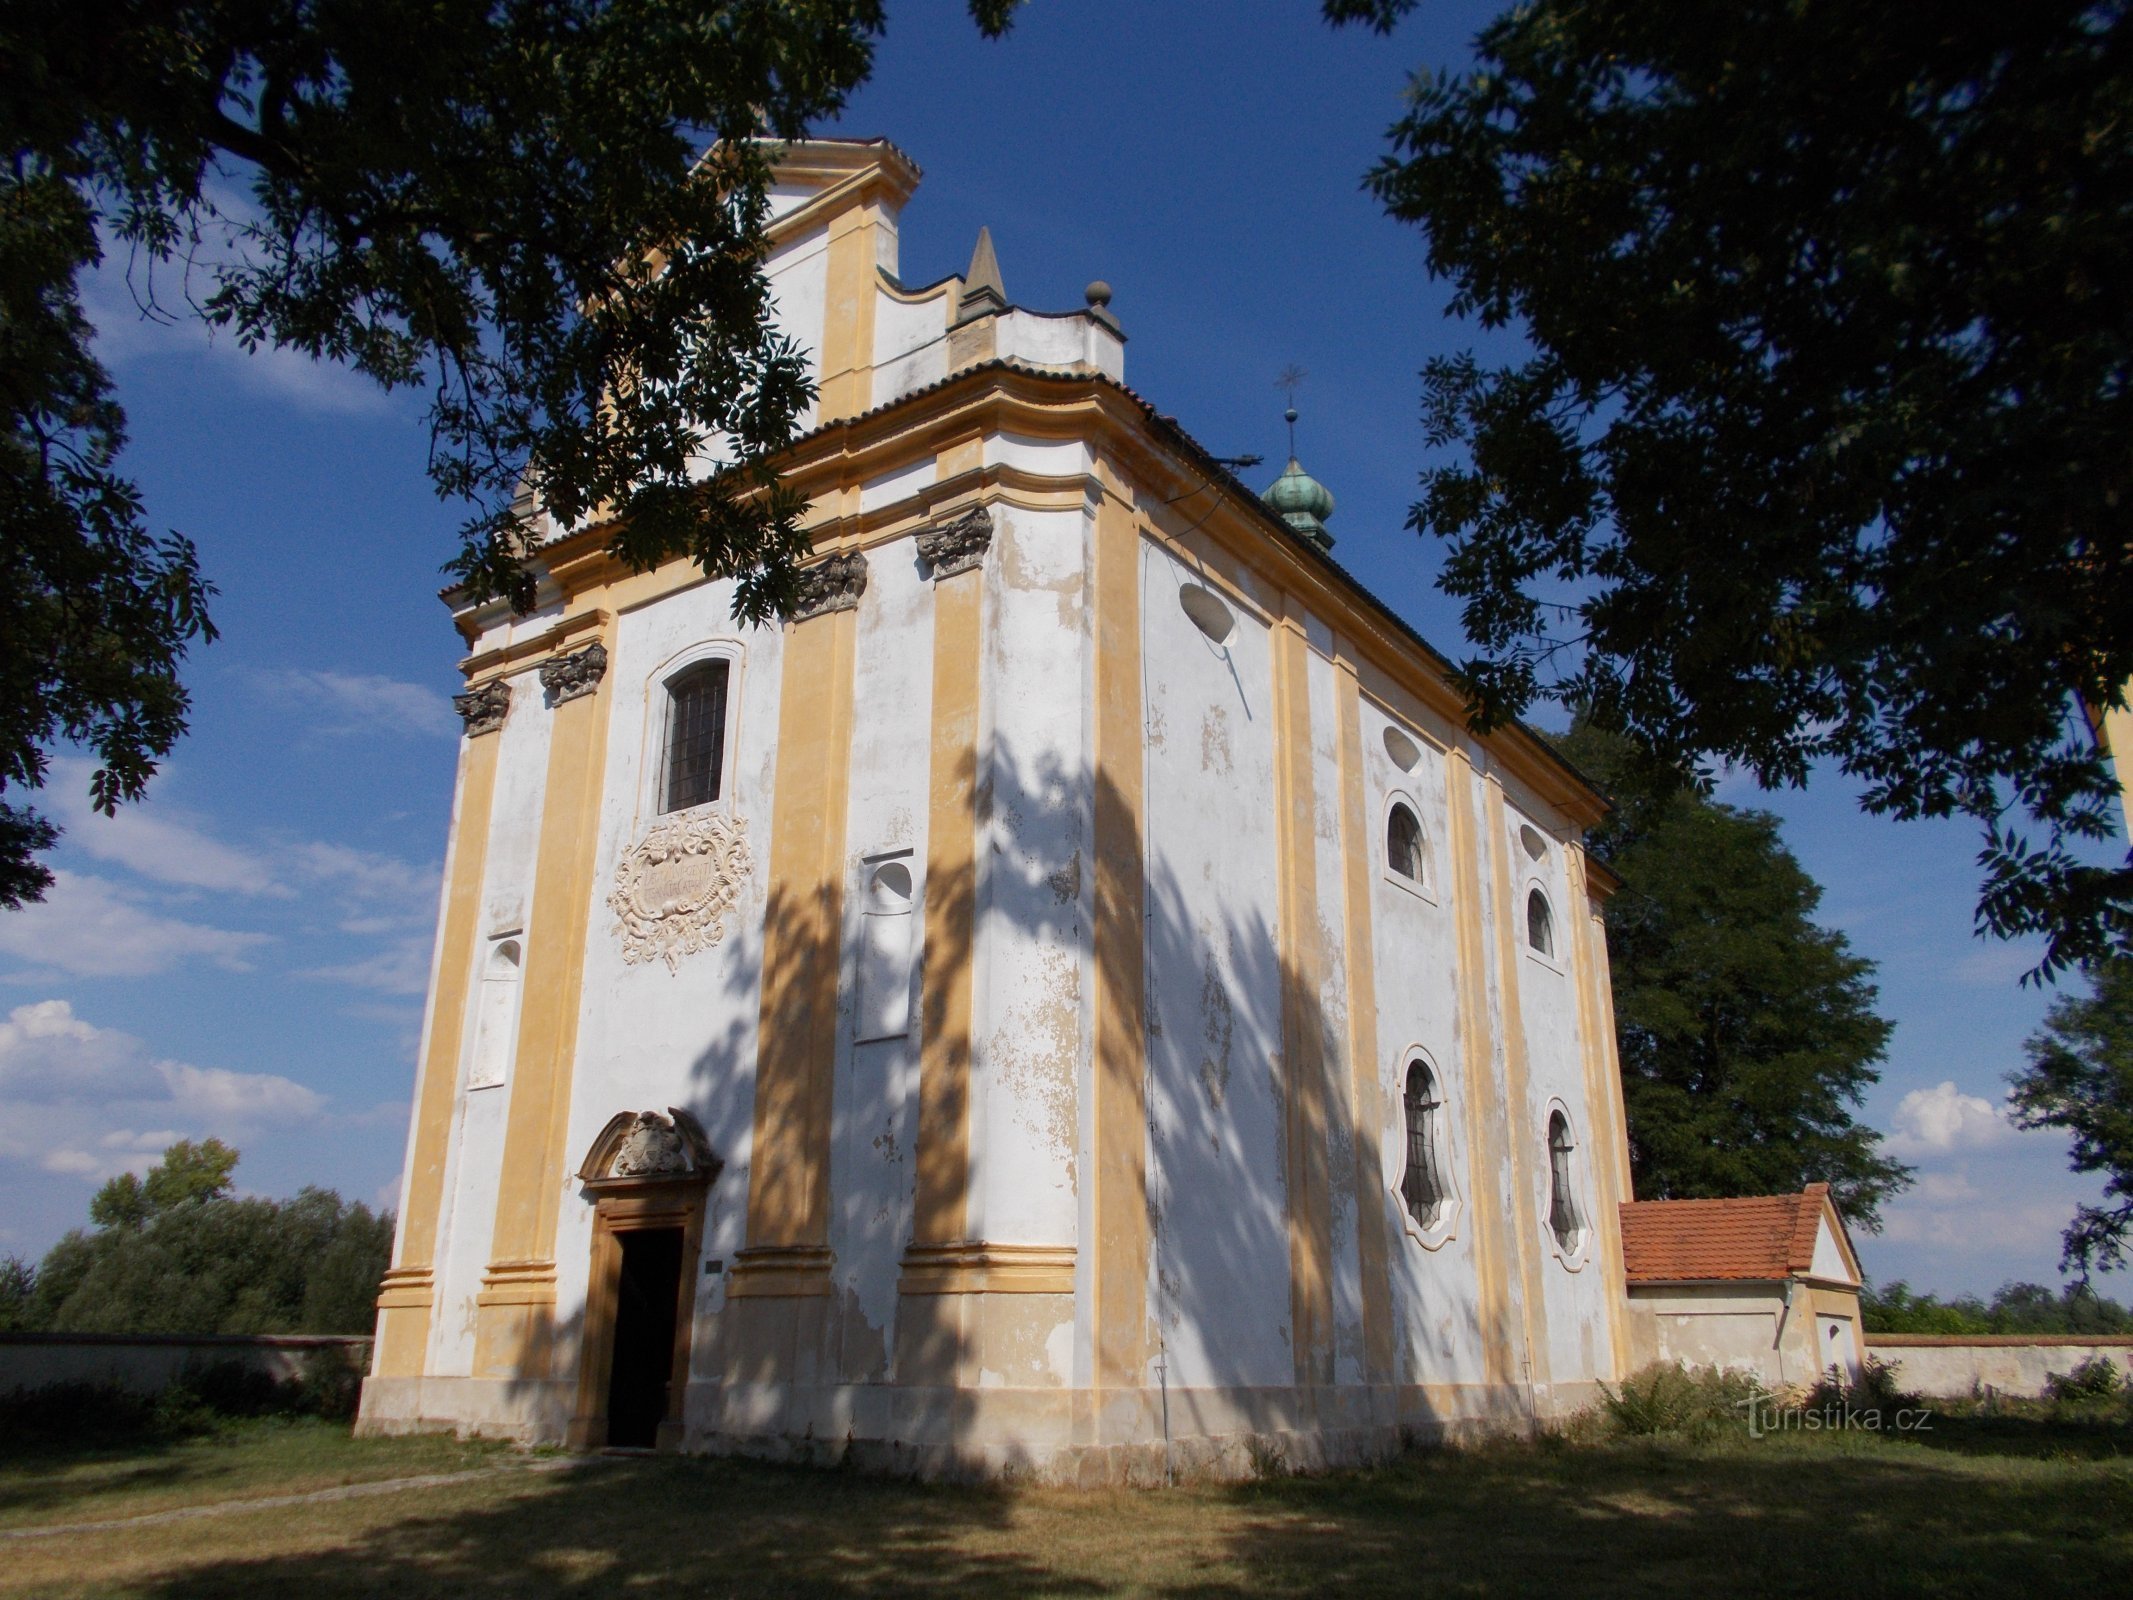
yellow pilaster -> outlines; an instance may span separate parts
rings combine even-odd
[[[1458,1020],[1470,1170],[1472,1175],[1473,1252],[1476,1259],[1486,1381],[1494,1385],[1510,1384],[1518,1378],[1512,1339],[1514,1311],[1507,1283],[1505,1227],[1495,1199],[1508,1156],[1503,1137],[1504,1109],[1495,1084],[1484,963],[1487,959],[1471,764],[1465,753],[1454,748],[1446,755],[1448,852],[1452,863],[1451,893],[1457,942]]]
[[[980,623],[983,571],[979,566],[940,580],[934,590],[932,738],[928,821],[918,1127],[912,1244],[947,1245],[967,1237],[976,869],[975,858]]]
[[[1095,1370],[1098,1387],[1140,1387],[1148,1362],[1146,1286],[1149,1252],[1146,1178],[1144,784],[1145,773],[1140,618],[1141,539],[1129,506],[1108,492],[1097,512],[1095,536],[1095,883],[1094,887],[1096,1199]]]
[[[1336,670],[1345,957],[1350,1065],[1350,1104],[1347,1110],[1354,1131],[1356,1210],[1366,1382],[1388,1382],[1393,1371],[1394,1351],[1380,1131],[1384,1125],[1377,1026],[1372,908],[1375,830],[1364,782],[1359,686],[1354,660],[1344,647],[1336,647]]]
[[[1541,1170],[1538,1158],[1542,1131],[1532,1125],[1527,1056],[1520,1003],[1520,941],[1524,922],[1513,899],[1504,797],[1500,780],[1492,773],[1485,776],[1483,821],[1491,870],[1499,986],[1507,1114],[1503,1119],[1513,1196],[1512,1219],[1522,1286],[1518,1301],[1527,1365],[1526,1379],[1536,1385],[1550,1382],[1546,1334],[1546,1303],[1539,1244],[1536,1190]]]
[[[852,717],[855,611],[846,607],[788,623],[784,645],[759,1028],[745,1247],[733,1267],[729,1293],[740,1296],[827,1295],[830,1156]]]
[[[604,667],[604,653],[612,648],[610,619],[602,619],[602,668],[593,689],[559,698],[554,707],[524,975],[490,1263],[477,1302],[475,1371],[479,1377],[547,1377],[553,1352],[555,1285],[554,1241],[567,1162],[566,1143],[589,919],[612,682]]]
[[[877,234],[882,221],[880,203],[870,200],[837,215],[830,221],[826,268],[827,291],[817,414],[821,423],[858,415],[872,407],[872,374],[877,283]]]
[[[1273,699],[1276,734],[1277,839],[1279,845],[1285,1135],[1293,1358],[1298,1385],[1330,1385],[1334,1375],[1330,1194],[1327,1155],[1330,1104],[1322,1003],[1323,955],[1318,907],[1316,813],[1308,681],[1309,651],[1299,616],[1285,616],[1273,635]]]
[[[423,1372],[434,1292],[435,1252],[468,992],[474,961],[500,736],[493,730],[463,740],[457,801],[447,856],[447,891],[440,929],[436,984],[408,1154],[409,1174],[394,1263],[381,1285],[374,1370],[383,1377],[417,1376]]]
[[[1595,1252],[1605,1276],[1610,1335],[1618,1377],[1626,1366],[1629,1350],[1625,1276],[1618,1205],[1630,1197],[1619,1181],[1618,1151],[1626,1149],[1626,1137],[1617,1117],[1619,1086],[1610,1037],[1603,1035],[1603,1011],[1599,991],[1608,979],[1603,919],[1590,897],[1584,851],[1573,844],[1566,849],[1570,950],[1578,1002],[1579,1038],[1589,1124],[1587,1136],[1598,1214],[1591,1219],[1595,1234]]]

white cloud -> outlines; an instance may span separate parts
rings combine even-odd
[[[187,960],[204,959],[231,971],[251,971],[246,955],[270,941],[265,934],[234,931],[167,917],[145,908],[138,897],[109,880],[59,869],[44,901],[0,914],[0,951],[34,963],[39,971],[101,977],[152,975],[168,971]]]
[[[190,361],[257,396],[287,403],[307,412],[340,416],[381,414],[396,404],[374,381],[337,364],[319,362],[296,350],[268,348],[248,353],[231,333],[210,327],[200,316],[194,301],[213,289],[212,267],[187,274],[180,265],[133,258],[123,246],[109,252],[106,265],[85,280],[82,297],[84,310],[97,330],[96,351],[107,364],[119,370],[160,361]]]
[[[2014,1130],[2003,1107],[1958,1089],[1952,1081],[1945,1080],[1929,1089],[1913,1089],[1904,1095],[1894,1114],[1895,1133],[1886,1141],[1889,1152],[1900,1157],[1932,1155],[1991,1145]]]
[[[386,902],[426,924],[435,916],[439,869],[434,864],[417,865],[395,857],[315,840],[293,848],[289,856],[301,870],[321,882],[336,885],[355,898]],[[384,931],[375,927],[347,931]]]
[[[431,947],[428,937],[416,936],[400,940],[387,949],[356,962],[313,968],[298,972],[296,976],[342,983],[388,994],[418,996],[427,992]]]
[[[292,892],[278,882],[263,860],[218,840],[180,812],[150,809],[145,801],[124,804],[109,818],[94,810],[87,790],[95,763],[72,757],[55,760],[45,793],[70,842],[91,856],[163,883],[228,893],[286,896]]]
[[[265,699],[306,716],[310,731],[339,735],[390,733],[448,737],[459,732],[459,722],[447,695],[434,688],[376,674],[345,673],[319,669],[253,669],[244,675],[256,693]]]
[[[52,999],[17,1007],[0,1024],[0,1157],[29,1161],[44,1171],[99,1181],[123,1171],[143,1172],[179,1137],[244,1136],[247,1131],[314,1121],[326,1109],[326,1097],[283,1076],[201,1067],[154,1057],[141,1040],[120,1030],[98,1027],[76,1016],[67,1000]]]

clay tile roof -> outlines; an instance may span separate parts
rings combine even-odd
[[[1817,1183],[1796,1194],[1731,1198],[1626,1202],[1620,1208],[1626,1275],[1630,1282],[1679,1282],[1711,1279],[1776,1280],[1810,1271],[1818,1227],[1827,1201],[1828,1185]]]

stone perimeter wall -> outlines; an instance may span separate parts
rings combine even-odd
[[[65,1383],[109,1383],[145,1395],[159,1392],[187,1371],[234,1361],[257,1367],[281,1382],[302,1378],[305,1358],[318,1351],[345,1351],[354,1370],[368,1370],[372,1340],[369,1336],[119,1335],[64,1333],[0,1333],[0,1395]]]
[[[2133,1336],[2000,1335],[1990,1336],[1867,1334],[1867,1352],[1890,1366],[1901,1387],[1928,1396],[1963,1397],[1988,1388],[2010,1396],[2042,1396],[2047,1377],[2064,1375],[2091,1358],[2101,1356],[2113,1361],[2128,1379],[2133,1379]]]

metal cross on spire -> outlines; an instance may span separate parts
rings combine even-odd
[[[1289,454],[1293,458],[1295,454],[1295,442],[1294,429],[1297,418],[1296,395],[1308,377],[1306,370],[1296,363],[1290,363],[1283,368],[1275,380],[1275,386],[1286,393],[1289,402],[1285,415],[1289,430]]]

